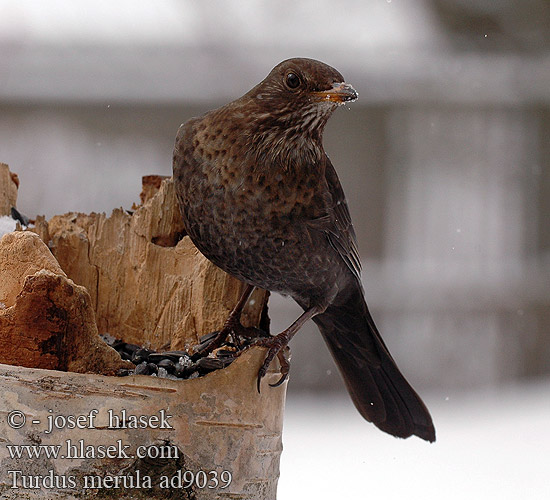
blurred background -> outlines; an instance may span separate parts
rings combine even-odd
[[[338,171],[348,199],[358,237],[367,299],[376,321],[398,365],[431,407],[441,441],[428,450],[380,436],[355,414],[328,353],[313,324],[304,329],[292,343],[293,357],[279,498],[331,498],[330,489],[321,479],[332,473],[339,492],[379,491],[366,484],[375,454],[382,450],[388,461],[376,461],[378,484],[387,498],[396,498],[381,477],[404,477],[404,470],[419,473],[407,481],[411,498],[459,498],[489,485],[482,498],[516,498],[527,479],[537,499],[550,490],[542,464],[550,448],[550,87],[550,3],[546,0],[341,0],[220,1],[160,0],[154,1],[0,0],[0,158],[22,179],[17,208],[29,216],[130,208],[140,192],[142,174],[170,175],[173,142],[179,123],[244,94],[283,59],[296,56],[317,58],[337,68],[359,92],[360,100],[337,111],[326,129],[325,147]],[[270,302],[273,332],[284,329],[300,312],[292,302],[275,295]],[[354,435],[338,466],[360,473],[345,484],[336,463],[320,475],[332,455],[329,440],[340,446]],[[432,476],[445,477],[464,478],[444,496],[431,496]],[[509,439],[515,437],[501,461],[494,463],[495,444]],[[475,447],[478,459],[456,453],[461,446]],[[337,411],[348,412],[314,425],[320,414],[329,415]],[[422,486],[412,492],[411,480]]]

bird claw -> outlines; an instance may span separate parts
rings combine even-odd
[[[260,386],[261,380],[265,374],[264,372],[262,375],[262,369],[260,369],[259,373],[258,371],[257,382],[257,390],[258,394],[261,394]]]
[[[288,377],[290,366],[289,359],[286,357],[285,352],[286,344],[282,343],[281,340],[276,337],[270,337],[272,338],[262,340],[254,344],[270,348],[258,373],[257,380],[257,389],[260,394],[260,385],[261,379],[266,375],[268,367],[276,355],[280,364],[280,370],[281,376],[277,382],[268,386],[277,387],[283,384]]]
[[[288,377],[288,373],[282,373],[280,378],[277,382],[272,384],[270,382],[269,386],[272,387],[277,387],[284,383],[284,382]]]
[[[277,357],[279,361],[281,377],[277,382],[273,384],[268,384],[272,387],[277,387],[283,384],[288,377],[290,369],[290,361],[287,355],[288,349],[284,348],[277,353]]]
[[[262,378],[266,375],[268,367],[278,351],[276,347],[269,348],[269,350],[263,363],[258,372],[257,379],[257,390],[260,394],[260,383]]]

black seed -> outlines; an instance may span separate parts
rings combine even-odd
[[[153,353],[150,353],[147,359],[148,361],[153,363],[157,363],[157,364],[164,359],[166,359],[166,357],[161,353],[155,352],[151,352]]]
[[[198,369],[199,373],[207,373],[224,367],[224,363],[221,359],[205,357],[200,359],[197,361]]]
[[[228,350],[224,349],[220,349],[216,351],[216,355],[218,358],[231,357],[233,358],[235,354],[235,351]]]
[[[199,338],[199,343],[202,344],[214,339],[219,333],[219,331],[215,331],[204,335]]]
[[[147,362],[143,361],[143,362],[137,365],[135,370],[135,374],[138,375],[148,375],[150,374],[149,369]]]
[[[132,361],[132,356],[129,354],[123,351],[120,353],[121,358],[126,361]]]
[[[178,363],[176,367],[175,375],[180,378],[186,378],[197,371],[198,367],[199,366],[195,363],[190,364],[189,366],[185,366]]]
[[[116,352],[121,352],[124,350],[125,344],[122,340],[118,340],[118,339],[110,346],[114,349],[118,351]]]
[[[223,363],[223,368],[224,368],[230,365],[235,359],[235,358],[231,356],[231,357],[228,356],[226,357],[217,358]]]
[[[158,363],[158,369],[163,368],[169,373],[174,373],[176,369],[176,365],[172,360],[168,359],[164,359],[159,362]]]
[[[140,349],[140,346],[135,344],[124,343],[124,345],[122,348],[123,351],[131,355],[139,349]]]
[[[183,351],[163,351],[165,352],[153,353],[149,354],[149,361],[157,363],[164,359],[168,359],[176,363],[178,362],[180,357],[188,357],[187,352]]]
[[[150,357],[151,351],[149,350],[144,348],[140,348],[133,353],[132,358],[132,362],[137,365],[143,362],[144,361],[148,361],[149,355]]]

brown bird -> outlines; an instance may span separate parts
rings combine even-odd
[[[334,68],[316,60],[297,58],[284,61],[275,67],[263,81],[239,99],[187,122],[179,128],[174,151],[173,168],[177,196],[187,233],[198,249],[212,262],[231,275],[247,283],[248,287],[220,332],[210,344],[209,350],[218,345],[231,333],[241,330],[240,313],[254,287],[290,295],[305,311],[291,326],[277,336],[260,339],[255,343],[268,348],[265,361],[258,375],[258,385],[271,361],[277,356],[303,324],[311,318],[317,324],[338,366],[355,405],[363,417],[384,431],[403,438],[415,435],[429,441],[435,441],[435,431],[430,414],[422,401],[400,372],[381,337],[367,308],[360,279],[360,264],[354,231],[345,197],[335,170],[323,149],[322,136],[327,121],[338,105],[357,99],[358,94]],[[283,381],[288,370],[287,366],[279,382]]]

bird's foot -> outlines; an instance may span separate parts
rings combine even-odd
[[[281,378],[274,384],[270,384],[273,388],[282,384],[286,379],[288,375],[290,367],[289,358],[285,354],[288,343],[305,322],[325,309],[315,306],[308,309],[293,323],[287,329],[275,336],[271,336],[257,340],[254,345],[260,346],[268,348],[266,357],[258,373],[257,380],[257,389],[260,393],[260,382],[267,372],[268,367],[276,355],[279,359],[280,365]]]
[[[287,345],[290,340],[284,332],[276,336],[271,336],[267,338],[262,338],[253,343],[254,346],[260,346],[268,348],[267,354],[257,376],[257,389],[259,394],[261,380],[266,374],[269,366],[275,357],[276,356],[279,361],[281,378],[274,384],[268,384],[272,387],[276,387],[279,386],[287,379],[290,368],[290,361],[289,350]]]
[[[236,345],[239,351],[253,344],[260,339],[268,338],[272,337],[266,332],[258,328],[254,327],[245,327],[239,323],[237,327],[231,333],[232,338]]]
[[[261,339],[269,336],[266,332],[254,327],[245,327],[237,320],[235,321],[228,321],[221,330],[212,332],[201,337],[199,345],[194,350],[192,358],[194,360],[204,357],[223,344],[227,342],[229,337],[236,348],[238,352],[244,349],[253,343],[257,339]]]

